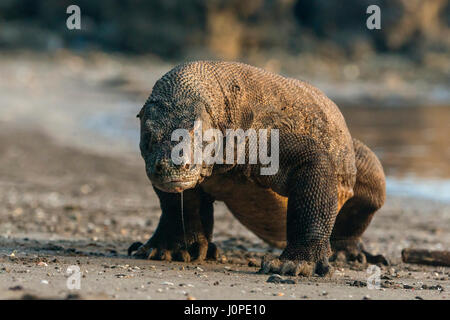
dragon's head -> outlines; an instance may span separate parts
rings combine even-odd
[[[189,98],[174,102],[157,98],[151,96],[138,115],[141,126],[140,146],[141,154],[145,161],[147,175],[154,186],[163,191],[175,193],[194,187],[212,172],[212,165],[207,165],[201,162],[194,161],[194,136],[210,127],[204,105],[201,101]]]

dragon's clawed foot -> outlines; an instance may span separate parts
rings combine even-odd
[[[308,277],[317,274],[321,276],[325,276],[331,273],[331,268],[327,261],[315,262],[300,260],[301,261],[285,260],[281,260],[278,258],[271,258],[263,257],[261,264],[261,268],[258,273],[266,274],[270,274],[274,273],[282,275],[286,275],[297,276],[299,275]]]
[[[352,241],[335,241],[333,244],[333,253],[330,259],[331,262],[342,263],[357,262],[361,264],[380,264],[388,266],[390,264],[388,260],[382,255],[374,255],[364,249],[364,247],[361,241],[356,242]]]
[[[187,248],[183,246],[176,249],[168,249],[160,246],[156,246],[149,243],[143,244],[138,242],[133,243],[128,249],[128,255],[138,259],[145,259],[158,260],[173,261],[192,262],[190,261],[200,262],[209,259],[216,260],[218,257],[218,249],[214,243],[209,243],[205,241],[192,242]]]

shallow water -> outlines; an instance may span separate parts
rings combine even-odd
[[[428,199],[450,204],[450,179],[433,179],[412,177],[404,178],[399,178],[388,176],[386,182],[388,195],[392,195],[404,197],[410,197]]]

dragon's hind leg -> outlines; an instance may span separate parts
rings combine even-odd
[[[368,226],[377,210],[383,205],[385,198],[385,178],[382,166],[375,154],[366,146],[360,141],[353,139],[356,161],[357,172],[356,183],[354,187],[354,196],[345,203],[339,212],[336,220],[330,240],[333,252],[333,257],[329,260],[357,260],[360,262],[379,263],[388,264],[387,260],[381,255],[374,256],[364,250],[361,240],[361,236]]]

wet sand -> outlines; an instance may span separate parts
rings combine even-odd
[[[376,291],[367,287],[368,274],[363,264],[335,265],[335,272],[331,278],[283,277],[294,280],[295,284],[266,282],[269,276],[256,274],[261,256],[272,249],[247,230],[234,218],[223,204],[215,204],[215,222],[214,241],[222,251],[220,261],[198,264],[137,260],[125,256],[128,246],[135,241],[146,241],[156,228],[160,213],[158,201],[147,179],[134,139],[137,124],[134,117],[145,97],[141,94],[142,88],[117,86],[118,77],[113,73],[101,76],[96,72],[89,73],[82,67],[72,66],[73,70],[67,73],[44,61],[38,64],[23,61],[0,66],[8,77],[0,79],[0,199],[0,299],[34,297],[42,298],[157,299],[400,299],[450,299],[450,268],[409,265],[400,262],[400,252],[404,248],[450,249],[450,204],[444,200],[389,193],[386,202],[363,237],[369,251],[386,255],[393,265],[381,268],[381,289]],[[389,109],[381,115],[370,109],[342,109],[353,135],[362,139],[380,155],[389,177],[400,180],[416,172],[418,178],[448,178],[448,143],[444,124],[448,111],[443,111],[434,117],[428,112],[400,121],[397,114]],[[78,265],[82,273],[81,290],[69,290],[66,285],[69,265]],[[414,123],[422,130],[416,135],[402,132],[408,128],[408,123]],[[423,140],[424,126],[434,128],[429,141]],[[151,74],[152,79],[158,77],[164,68],[159,64]],[[415,145],[422,145],[433,152],[418,152]],[[389,133],[381,124],[391,125],[393,131]],[[131,72],[132,67],[122,67],[123,72]],[[426,168],[434,168],[435,172],[426,172]],[[108,70],[107,62],[101,70]],[[46,81],[40,81],[44,74]]]

